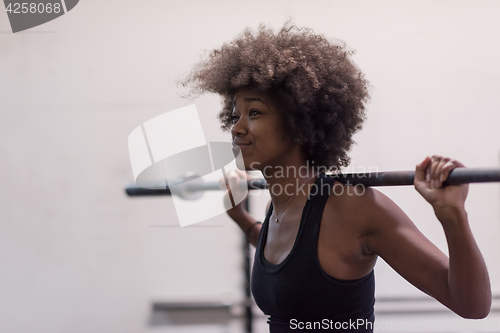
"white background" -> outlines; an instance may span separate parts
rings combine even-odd
[[[0,178],[0,332],[181,332],[222,331],[218,328],[150,326],[152,301],[195,300],[241,300],[243,283],[241,250],[243,233],[224,215],[188,228],[179,228],[171,198],[160,197],[128,198],[123,192],[124,183],[133,179],[127,145],[128,134],[142,123],[165,112],[196,102],[208,142],[229,140],[229,134],[221,131],[216,117],[221,105],[217,96],[205,96],[194,101],[182,99],[175,80],[187,72],[200,56],[232,39],[246,27],[256,28],[261,21],[277,29],[289,18],[322,34],[344,40],[357,52],[354,59],[373,86],[364,129],[356,135],[349,172],[375,166],[380,170],[410,170],[428,154],[450,155],[470,167],[498,167],[500,152],[499,110],[500,44],[498,37],[500,1],[236,1],[82,0],[73,10],[52,22],[12,35],[5,10],[0,8]],[[471,185],[467,206],[471,226],[489,268],[494,294],[500,293],[499,237],[500,233],[500,185]],[[410,187],[380,189],[401,206],[427,237],[446,252],[445,237],[429,205]],[[423,296],[380,260],[376,267],[377,296]],[[252,213],[262,221],[266,194],[253,198]],[[258,330],[265,332],[265,317],[259,317]],[[454,331],[451,324],[443,331]],[[462,321],[453,327],[465,327]]]

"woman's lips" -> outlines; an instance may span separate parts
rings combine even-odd
[[[241,140],[235,139],[237,140],[233,140],[232,143],[233,147],[236,146],[243,147],[247,146],[251,144],[251,142],[249,142]]]
[[[233,143],[232,146],[233,151],[234,151],[239,149],[240,151],[247,150],[245,149],[252,144],[249,143]]]

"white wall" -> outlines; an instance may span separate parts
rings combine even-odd
[[[288,17],[325,35],[345,40],[357,53],[354,58],[373,86],[365,129],[355,136],[358,143],[352,151],[352,171],[375,165],[380,171],[411,169],[429,153],[452,156],[470,167],[498,166],[500,153],[499,108],[500,44],[498,40],[500,1],[255,1],[243,3],[231,1],[106,1],[82,0],[72,11],[58,19],[24,32],[12,34],[5,11],[0,9],[0,169],[2,189],[0,193],[0,330],[4,332],[147,332],[152,300],[241,298],[241,234],[225,215],[191,228],[178,228],[171,198],[126,198],[122,184],[133,179],[128,155],[127,138],[131,130],[150,118],[193,102],[181,99],[174,79],[188,71],[203,52],[222,45],[248,26],[255,27],[262,21],[278,29]],[[467,206],[471,226],[487,263],[495,292],[500,293],[499,237],[500,233],[499,185],[471,185]],[[410,187],[380,189],[398,203],[433,242],[446,252],[444,234],[429,205]],[[376,266],[377,296],[421,294],[380,261]],[[220,132],[216,117],[221,104],[215,96],[205,96],[196,101],[208,142],[226,140],[229,134]],[[266,195],[256,200],[254,215],[261,220]]]

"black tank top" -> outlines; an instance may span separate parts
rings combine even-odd
[[[276,265],[267,261],[264,256],[264,248],[266,241],[270,216],[273,209],[271,204],[259,236],[252,273],[251,288],[256,303],[265,314],[270,316],[268,321],[271,333],[293,332],[301,331],[314,332],[373,332],[374,316],[374,293],[375,287],[373,270],[367,275],[357,280],[341,280],[330,276],[321,268],[317,250],[320,225],[325,204],[336,181],[322,172],[317,178],[304,207],[296,240],[289,254],[284,261]]]

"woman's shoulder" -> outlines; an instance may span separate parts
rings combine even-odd
[[[352,225],[362,229],[364,233],[372,232],[385,227],[387,223],[397,223],[405,220],[399,219],[388,218],[388,216],[396,216],[402,213],[402,209],[388,197],[378,190],[368,186],[359,186],[346,185],[336,181],[332,187],[330,196],[325,205],[325,210],[329,215],[339,217],[347,221]]]

